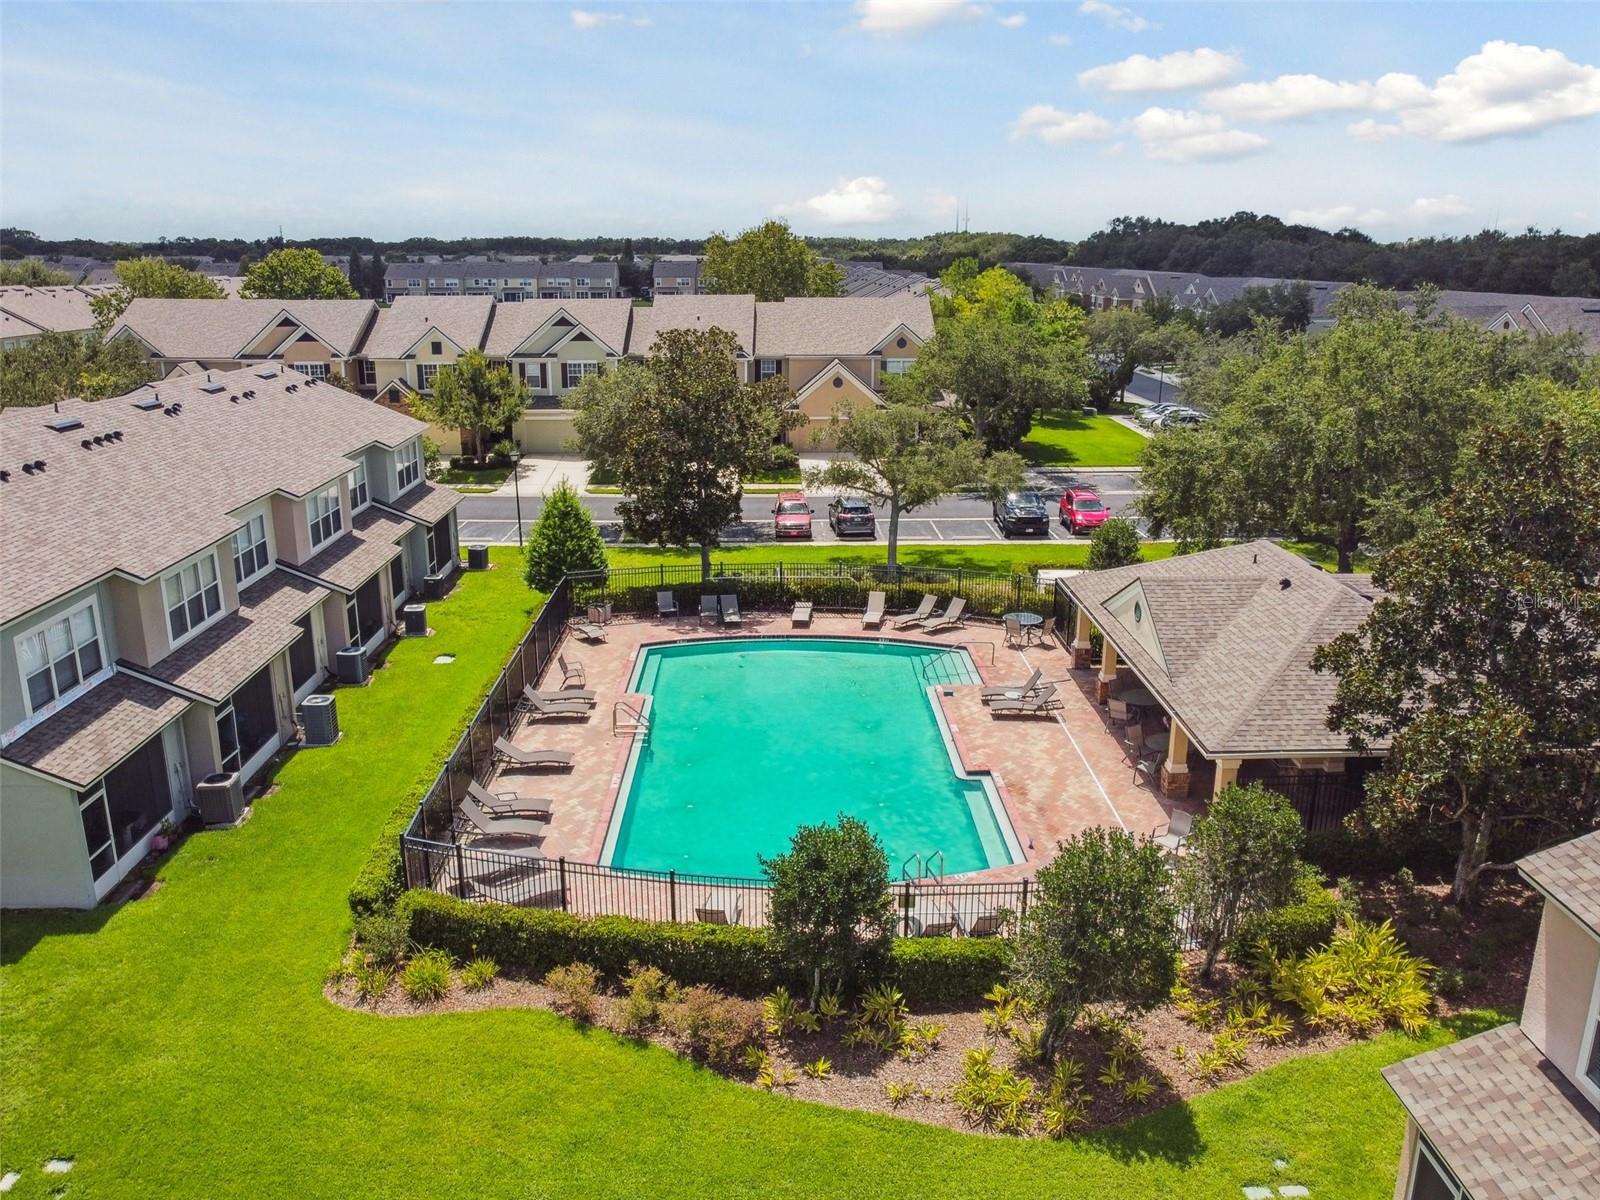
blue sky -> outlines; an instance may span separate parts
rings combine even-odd
[[[1600,228],[1600,23],[1587,3],[1285,4],[987,3],[964,0],[858,0],[854,3],[406,4],[32,4],[7,1],[0,10],[0,220],[50,236],[264,235],[282,225],[287,235],[642,234],[697,236],[784,215],[801,231],[899,235],[953,228],[958,196],[973,227],[1081,237],[1119,214],[1193,220],[1249,208],[1328,226],[1354,222],[1382,239],[1535,225],[1587,232]]]

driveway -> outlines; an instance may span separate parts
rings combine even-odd
[[[588,488],[589,462],[575,455],[549,454],[526,454],[517,465],[516,480],[510,478],[490,495],[498,497],[515,497],[519,489],[524,501],[541,497],[552,491],[561,480],[567,481],[581,494]]]

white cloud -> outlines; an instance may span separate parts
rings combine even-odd
[[[831,189],[807,199],[778,207],[778,214],[800,218],[810,218],[827,224],[846,225],[874,223],[892,219],[900,213],[901,206],[882,177],[863,176],[848,180],[842,179]]]
[[[1415,75],[1391,72],[1373,81],[1335,81],[1312,75],[1286,75],[1264,82],[1243,84],[1214,91],[1205,98],[1207,108],[1235,117],[1263,120],[1282,120],[1335,112],[1372,112],[1392,114],[1393,122],[1355,121],[1347,130],[1359,140],[1377,141],[1403,132],[1437,142],[1466,142],[1532,132],[1549,126],[1600,114],[1600,67],[1573,62],[1560,51],[1493,40],[1430,85]]]
[[[1048,36],[1048,40],[1049,44],[1057,46],[1068,46],[1072,44],[1072,38],[1070,34],[1062,33],[1055,33]]]
[[[1269,143],[1262,135],[1229,128],[1220,116],[1151,106],[1132,119],[1128,124],[1143,146],[1146,156],[1155,160],[1175,162],[1212,161],[1235,159],[1266,150]]]
[[[1238,55],[1206,48],[1190,51],[1178,51],[1155,58],[1136,53],[1124,60],[1083,71],[1077,77],[1079,85],[1115,93],[1171,91],[1213,86],[1237,75],[1244,65]]]
[[[1335,230],[1339,228],[1392,225],[1404,223],[1415,225],[1442,221],[1470,214],[1474,210],[1460,195],[1450,194],[1439,197],[1419,197],[1400,209],[1366,208],[1348,204],[1288,211],[1285,215],[1286,222]]]
[[[857,27],[866,32],[889,34],[921,32],[945,23],[972,21],[990,12],[988,4],[971,3],[966,0],[856,0],[854,8],[857,19]]]
[[[1021,140],[1032,136],[1050,144],[1061,144],[1080,141],[1105,140],[1115,133],[1115,123],[1093,112],[1069,113],[1047,104],[1037,104],[1029,107],[1021,113],[1012,127],[1010,135],[1012,140]]]
[[[1020,28],[1026,24],[1027,18],[1025,14],[1020,12],[1016,12],[1002,16],[997,18],[998,24],[1006,28]]]
[[[626,23],[636,27],[651,27],[654,21],[648,16],[629,17],[622,13],[574,9],[569,11],[572,26],[582,32]]]
[[[1103,0],[1083,0],[1078,9],[1080,14],[1100,17],[1107,26],[1133,32],[1140,32],[1160,27],[1127,9],[1108,3]]]

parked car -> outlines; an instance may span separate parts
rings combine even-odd
[[[1209,419],[1208,415],[1197,410],[1179,406],[1169,410],[1161,415],[1159,419],[1158,428],[1164,429],[1187,426],[1196,426]]]
[[[780,494],[773,511],[776,537],[812,538],[812,509],[805,495],[799,491]]]
[[[1135,419],[1147,426],[1158,426],[1165,414],[1178,406],[1175,402],[1161,402],[1142,407],[1135,415]]]
[[[1082,533],[1097,527],[1105,522],[1111,514],[1094,489],[1078,487],[1068,489],[1061,497],[1059,507],[1059,517],[1061,524],[1075,533]]]
[[[1048,536],[1049,518],[1043,498],[1037,492],[1026,491],[1008,493],[993,503],[993,518],[1003,536],[1008,537],[1017,532]]]
[[[828,507],[828,520],[835,535],[858,534],[863,533],[870,537],[876,537],[876,515],[870,504],[863,497],[841,496],[831,501]]]

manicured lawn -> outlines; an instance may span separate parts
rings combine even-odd
[[[493,490],[510,478],[510,466],[490,466],[481,468],[465,467],[448,467],[437,476],[436,481],[450,486],[466,485]]]
[[[1021,445],[1021,453],[1032,464],[1047,466],[1109,467],[1137,465],[1146,437],[1105,415],[1050,414],[1040,416]]]
[[[901,565],[1000,573],[1025,572],[1034,567],[1082,567],[1087,560],[1088,545],[1039,541],[1022,543],[986,544],[920,544],[900,546],[898,558]],[[725,563],[736,567],[739,563],[882,564],[888,559],[882,537],[875,542],[819,545],[771,545],[725,548],[713,552],[713,566]],[[695,564],[699,562],[698,551],[629,547],[608,550],[608,560],[617,567]],[[1173,552],[1171,542],[1145,542],[1144,554],[1147,559],[1165,558]]]
[[[1290,1171],[1274,1181],[1309,1184],[1313,1197],[1376,1200],[1389,1196],[1403,1120],[1377,1068],[1455,1036],[1443,1028],[1419,1043],[1394,1035],[1332,1055],[1303,1059],[1111,1132],[1057,1144],[971,1137],[884,1117],[812,1107],[729,1083],[663,1053],[575,1030],[550,1014],[506,1011],[392,1020],[344,1011],[323,1001],[320,984],[349,930],[344,894],[396,799],[430,773],[528,622],[531,600],[515,570],[515,550],[493,549],[498,570],[468,578],[429,614],[436,636],[400,643],[369,687],[339,691],[342,743],[291,757],[245,828],[193,836],[161,868],[161,889],[137,902],[89,913],[5,914],[0,982],[0,1168],[23,1172],[13,1197],[44,1197],[61,1180],[39,1172],[47,1156],[74,1157],[69,1197],[474,1197],[487,1198],[915,1195],[919,1196],[1238,1197],[1240,1186],[1273,1179],[1272,1158],[1287,1157]],[[440,652],[458,656],[451,666],[431,665]]]

